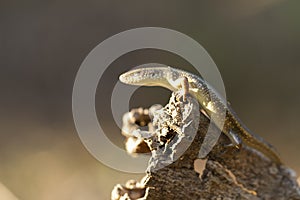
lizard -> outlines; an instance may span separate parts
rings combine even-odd
[[[279,156],[272,146],[266,142],[260,137],[251,132],[242,122],[228,103],[216,90],[200,77],[191,73],[178,69],[170,67],[148,67],[144,68],[140,68],[131,70],[120,75],[119,80],[126,84],[144,86],[160,86],[168,89],[174,91],[182,90],[184,99],[186,94],[188,93],[195,97],[199,103],[211,120],[224,120],[223,126],[218,127],[230,140],[233,146],[240,148],[240,146],[244,144],[261,153],[275,163],[281,165],[282,162]]]

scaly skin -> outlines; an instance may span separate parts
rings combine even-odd
[[[159,86],[167,88],[173,91],[181,90],[185,93],[189,93],[193,95],[208,115],[216,124],[225,135],[229,137],[234,146],[238,147],[243,144],[248,146],[263,154],[272,161],[278,164],[282,164],[282,162],[278,155],[272,147],[261,138],[253,134],[241,121],[230,106],[227,103],[216,91],[201,78],[195,75],[182,70],[176,69],[169,67],[149,67],[145,68],[142,68],[129,71],[121,75],[119,78],[121,82],[132,85]],[[225,123],[218,123],[223,121]],[[224,124],[222,126],[218,124]]]

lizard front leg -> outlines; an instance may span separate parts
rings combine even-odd
[[[184,76],[182,77],[181,77],[175,80],[168,78],[170,79],[167,79],[170,85],[174,88],[181,91],[183,99],[183,101],[186,101],[186,96],[189,92],[189,85],[188,78]]]

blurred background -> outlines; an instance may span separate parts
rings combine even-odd
[[[236,112],[248,127],[275,146],[287,165],[300,174],[300,122],[300,65],[299,55],[300,49],[300,15],[299,11],[300,1],[295,0],[211,1],[186,2],[182,1],[100,1],[93,0],[79,1],[64,0],[60,1],[14,0],[7,1],[0,2],[0,80],[0,199],[48,200],[57,199],[88,200],[109,199],[113,186],[118,183],[124,183],[129,179],[140,179],[144,174],[129,174],[116,171],[105,166],[91,156],[80,141],[72,119],[72,90],[74,79],[82,61],[93,48],[108,37],[131,28],[150,26],[170,28],[184,33],[198,41],[209,53],[219,68],[224,81],[228,98]],[[123,55],[111,65],[99,83],[96,97],[98,118],[108,137],[116,144],[123,148],[123,138],[111,115],[110,108],[110,96],[119,74],[136,65],[151,62],[162,63],[185,68],[192,71],[192,67],[184,60],[173,54],[157,50],[140,50]],[[159,88],[140,88],[132,97],[130,107],[147,107],[155,103],[165,104],[168,100],[169,91]]]

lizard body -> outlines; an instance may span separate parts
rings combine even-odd
[[[282,163],[278,155],[272,147],[261,138],[255,135],[244,125],[224,98],[214,89],[201,78],[195,75],[185,71],[169,67],[149,67],[145,68],[135,69],[122,74],[119,78],[121,82],[132,85],[159,86],[167,88],[173,91],[182,90],[184,99],[187,92],[193,95],[211,119],[216,121],[224,119],[224,127],[217,127],[230,139],[234,146],[238,147],[239,145],[244,144],[258,151],[263,154],[275,163],[280,164]]]

